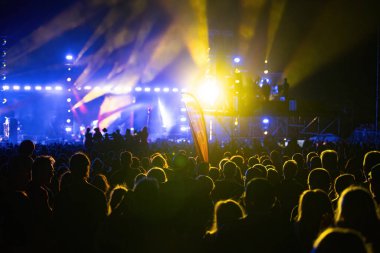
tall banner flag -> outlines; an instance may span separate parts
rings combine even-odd
[[[192,134],[193,140],[195,145],[196,151],[198,155],[203,161],[208,162],[208,142],[206,126],[204,118],[203,111],[198,101],[192,94],[186,93],[182,93],[183,100],[185,104]]]

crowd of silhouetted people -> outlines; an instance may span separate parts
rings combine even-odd
[[[209,147],[209,162],[200,160],[191,143],[177,143],[163,140],[148,144],[147,128],[138,135],[113,133],[111,138],[97,129],[95,134],[88,130],[84,145],[64,144],[40,145],[26,139],[18,145],[7,145],[0,148],[0,252],[257,252],[261,253],[272,252],[337,252],[380,252],[378,205],[380,198],[380,152],[369,146],[355,146],[343,143],[304,143],[302,148],[292,141],[285,147],[270,139],[242,144],[233,141],[229,143],[212,143]]]

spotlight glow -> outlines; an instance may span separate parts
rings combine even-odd
[[[42,90],[42,87],[40,86],[35,86],[35,90],[39,90],[38,91]]]
[[[233,59],[235,63],[240,63],[241,61],[242,60],[238,57],[236,57]]]
[[[268,118],[264,118],[262,121],[263,124],[268,124],[269,123],[269,119]]]
[[[67,132],[71,132],[72,131],[72,127],[66,127],[65,130]]]
[[[11,88],[7,85],[3,85],[2,87],[4,91],[7,90],[9,90]]]
[[[71,102],[71,98],[67,98],[67,102],[70,103]]]
[[[51,86],[47,86],[46,85],[45,90],[50,91],[52,90],[52,87]]]
[[[70,78],[69,76],[66,80],[67,82],[71,82],[72,80],[71,76]]]
[[[20,86],[18,85],[14,85],[13,88],[13,90],[20,90]]]
[[[31,86],[27,85],[28,86],[24,86],[24,90],[28,91],[31,90]]]
[[[162,90],[165,92],[169,92],[169,88],[166,87]]]
[[[137,92],[141,92],[142,90],[142,88],[140,87],[136,87],[135,90]]]
[[[67,59],[65,60],[72,61],[74,59],[73,55],[69,54],[67,54],[65,58]]]
[[[58,91],[62,91],[63,90],[62,86],[55,86],[55,90]]]
[[[155,88],[154,89],[155,92],[160,92],[161,89],[157,87]]]
[[[172,91],[174,92],[178,92],[180,90],[177,88],[173,88]]]
[[[147,87],[145,88],[144,89],[145,92],[150,92],[151,90],[151,88]]]

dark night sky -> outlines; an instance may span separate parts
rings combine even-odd
[[[231,31],[232,35],[230,53],[243,54],[245,68],[254,77],[262,70],[264,60],[269,51],[270,71],[282,72],[287,76],[291,86],[291,94],[297,98],[318,103],[326,107],[352,114],[357,119],[370,122],[374,119],[375,105],[377,50],[377,31],[379,27],[379,1],[373,0],[355,1],[339,0],[290,0],[286,1],[264,0],[260,1],[208,0],[207,13],[209,29],[216,30]],[[0,34],[6,35],[9,41],[9,50],[38,28],[77,3],[82,3],[82,12],[87,10],[93,14],[83,23],[77,27],[67,31],[25,55],[16,62],[9,64],[9,81],[21,82],[27,80],[40,81],[54,79],[59,65],[66,51],[79,52],[108,11],[115,6],[124,6],[127,14],[128,3],[138,1],[125,1],[121,4],[119,0],[108,1],[98,0],[79,1],[65,0],[61,1],[41,0],[0,0]],[[157,33],[172,21],[161,6],[161,1],[147,0],[147,10],[137,18],[136,25],[151,15],[158,15],[161,24],[155,24]],[[269,17],[275,4],[285,2],[276,31],[271,38],[267,33],[274,24]],[[249,40],[244,40],[239,32],[242,24],[251,25],[255,35]],[[243,5],[249,3],[262,3],[259,12],[257,6]],[[165,76],[170,76],[170,70],[166,70]],[[243,45],[248,45],[247,49],[242,51]],[[44,78],[39,74],[44,72]],[[254,18],[255,22],[248,22]]]

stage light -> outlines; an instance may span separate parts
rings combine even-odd
[[[71,119],[67,119],[66,121],[67,123],[71,123]]]
[[[264,135],[268,135],[268,131],[264,131],[263,133]]]
[[[51,86],[47,86],[46,85],[45,90],[49,91],[53,89],[52,88]]]
[[[185,126],[181,126],[180,129],[183,133],[184,132],[188,131],[188,127]]]
[[[1,45],[4,46],[7,44],[7,40],[4,38],[2,38],[1,41]]]
[[[182,107],[184,108],[181,108],[181,112],[186,112],[186,108]]]
[[[3,98],[2,103],[2,104],[6,104],[7,103],[7,99],[5,98]]]
[[[151,88],[147,87],[145,88],[144,89],[145,92],[150,92],[151,90]]]
[[[86,86],[85,85],[84,90],[91,90],[92,87],[90,86]]]
[[[42,90],[42,87],[40,86],[35,86],[35,90],[39,90],[38,91]]]
[[[2,87],[4,91],[7,90],[9,90],[11,88],[7,85],[3,85]]]
[[[14,85],[13,88],[13,90],[20,90],[20,86],[18,85]]]
[[[67,132],[71,132],[72,131],[72,127],[66,127],[65,130]]]
[[[118,86],[114,88],[114,91],[120,93],[122,91],[122,87]]]
[[[269,123],[269,119],[268,118],[264,118],[262,121],[263,124],[268,124]]]
[[[65,60],[72,61],[74,59],[73,55],[69,54],[67,54],[65,58],[67,59]]]
[[[125,88],[124,86],[124,91],[127,92],[131,92],[132,88],[128,86],[126,86]]]
[[[2,62],[1,64],[2,68],[5,68],[7,66],[6,63],[7,62]]]
[[[181,117],[180,120],[182,122],[186,122],[186,117]]]
[[[103,89],[105,91],[110,91],[111,90],[111,86],[104,86]]]
[[[7,77],[5,74],[1,74],[1,80],[4,81],[8,78]]]
[[[72,110],[68,109],[68,113],[71,113],[71,111]]]
[[[162,90],[165,92],[169,92],[169,88],[166,87]]]
[[[67,102],[70,103],[71,102],[71,98],[67,98]]]
[[[264,70],[264,74],[268,74],[270,72],[268,70]]]
[[[95,90],[99,90],[102,89],[98,86],[95,86],[94,89]]]
[[[71,77],[67,77],[66,81],[69,82],[73,81],[72,80],[72,78]]]
[[[220,96],[221,95],[221,91],[218,85],[217,79],[214,77],[206,77],[203,81],[203,82],[198,89],[197,93],[197,97],[202,105],[206,107],[213,107]]]
[[[155,88],[154,89],[155,92],[160,92],[160,88],[157,87]]]
[[[66,69],[69,71],[71,71],[71,67],[70,67]]]
[[[241,80],[237,79],[236,78],[235,83],[239,84],[237,83],[240,83],[240,81]]]
[[[141,92],[142,90],[142,88],[140,87],[136,87],[135,90],[137,92]]]
[[[58,91],[62,91],[63,90],[62,86],[55,86],[55,90]]]
[[[24,90],[28,91],[31,90],[31,86],[27,85],[28,86],[24,86]]]
[[[178,92],[180,90],[177,88],[173,88],[172,91],[174,92]]]
[[[265,64],[269,63],[267,62],[269,61],[265,60]]]
[[[241,59],[238,57],[236,57],[232,60],[236,63],[240,63]]]
[[[1,54],[1,57],[5,57],[7,53],[4,49]]]

